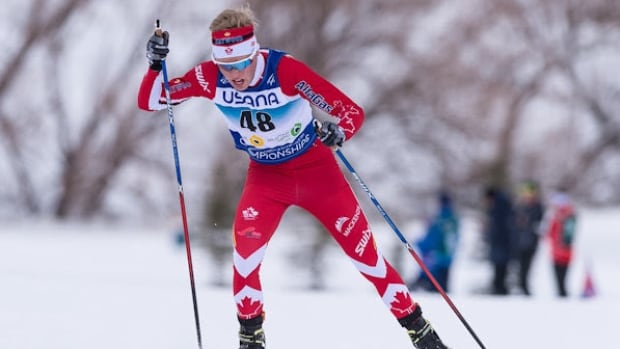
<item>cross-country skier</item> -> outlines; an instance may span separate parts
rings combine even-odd
[[[267,246],[286,209],[292,205],[299,206],[312,214],[323,224],[363,276],[371,282],[389,310],[406,330],[416,348],[431,349],[446,348],[428,321],[422,317],[421,307],[413,301],[402,279],[377,248],[370,227],[357,199],[339,167],[332,148],[341,146],[360,129],[365,115],[363,109],[332,84],[293,56],[277,50],[261,48],[255,34],[257,24],[253,12],[247,7],[223,10],[211,23],[212,56],[210,60],[199,63],[182,76],[170,79],[170,103],[177,104],[193,97],[202,97],[212,100],[222,113],[237,148],[246,152],[250,158],[246,181],[234,218],[234,266],[233,289],[240,325],[240,349],[265,349],[263,297],[259,272]],[[144,76],[139,90],[138,105],[143,110],[160,110],[167,107],[163,87],[162,62],[168,54],[169,33],[156,31],[149,39],[147,45],[148,70]],[[312,105],[332,116],[337,122],[326,121],[319,125],[314,124]]]

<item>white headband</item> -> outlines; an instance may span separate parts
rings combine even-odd
[[[212,33],[212,55],[215,60],[224,58],[245,56],[253,54],[259,50],[259,44],[254,34],[252,25],[248,27],[229,29],[218,31]]]

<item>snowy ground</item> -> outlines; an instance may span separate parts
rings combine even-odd
[[[198,348],[185,251],[174,244],[170,233],[161,229],[96,226],[5,223],[0,228],[0,348],[5,349],[165,349]],[[539,251],[532,277],[535,296],[530,298],[520,296],[496,297],[471,293],[488,280],[488,268],[471,259],[476,224],[467,224],[462,246],[454,272],[452,299],[487,348],[507,349],[534,348],[616,348],[615,323],[620,310],[619,235],[619,210],[586,212],[582,216],[576,261],[570,275],[570,287],[573,297],[563,300],[555,299],[545,247]],[[334,255],[329,290],[318,293],[300,290],[283,270],[278,249],[286,238],[286,231],[277,234],[265,261],[263,269],[267,316],[265,327],[269,349],[287,348],[304,349],[329,348],[348,349],[411,348],[408,339],[371,288],[342,256]],[[216,349],[237,348],[235,309],[230,290],[208,286],[209,265],[194,245],[194,260],[203,347]],[[445,341],[455,349],[480,348],[440,295],[414,294]],[[586,259],[590,261],[598,295],[589,299],[580,299]],[[388,230],[375,224],[380,246],[395,239]]]

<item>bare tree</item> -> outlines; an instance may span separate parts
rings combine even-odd
[[[25,64],[30,53],[36,46],[41,45],[52,35],[57,32],[74,12],[88,2],[79,0],[65,1],[49,11],[41,11],[46,8],[46,1],[36,0],[27,9],[26,21],[23,25],[23,37],[11,55],[6,59],[3,70],[0,74],[0,96],[7,95],[13,84],[22,77]],[[4,104],[0,108],[0,130],[3,139],[9,165],[15,179],[15,197],[17,202],[21,202],[26,209],[33,213],[39,213],[41,209],[35,190],[34,180],[26,162],[22,141],[21,128],[29,126],[20,120],[17,113],[5,109]]]
[[[138,78],[136,72],[146,67],[145,59],[135,54],[143,51],[143,41],[150,29],[146,24],[133,44],[129,44],[123,53],[115,48],[114,41],[125,36],[123,26],[93,27],[95,33],[83,29],[89,26],[89,17],[97,17],[97,2],[70,0],[51,4],[45,1],[34,1],[27,9],[31,13],[23,16],[20,45],[10,53],[6,67],[0,76],[0,95],[15,97],[0,106],[0,120],[4,149],[10,164],[15,185],[3,187],[3,196],[18,198],[17,210],[23,209],[32,214],[52,214],[58,218],[75,217],[89,217],[115,211],[104,205],[111,188],[119,188],[119,173],[131,164],[151,169],[151,173],[161,172],[162,165],[154,158],[148,156],[148,145],[155,135],[161,135],[167,129],[140,114],[135,105],[135,88],[126,89],[128,77]],[[67,81],[80,74],[90,76],[81,87]],[[86,53],[85,58],[77,63],[69,58],[77,50]],[[91,104],[76,111],[76,93],[82,100],[80,104]],[[36,78],[36,83],[24,94],[24,84]],[[125,7],[125,2],[116,2],[120,14]],[[89,53],[93,50],[102,50],[93,58]],[[48,174],[44,180],[41,175],[41,170]],[[53,157],[61,160],[53,163]],[[116,63],[108,64],[112,58]]]
[[[434,44],[422,52],[411,49],[402,54],[418,68],[407,86],[417,86],[411,92],[417,96],[408,99],[401,95],[389,105],[393,110],[387,114],[399,119],[414,144],[428,151],[429,156],[440,160],[439,176],[446,186],[475,187],[489,182],[507,186],[522,178],[536,177],[548,186],[564,183],[576,188],[591,182],[588,178],[588,169],[610,156],[617,144],[617,102],[611,97],[619,87],[616,79],[598,74],[604,55],[618,56],[620,52],[614,43],[620,33],[617,23],[618,4],[606,1],[589,2],[588,6],[576,1],[501,1],[478,1],[476,6],[469,4],[453,17],[443,14],[444,18],[451,18],[432,40]],[[597,126],[600,137],[593,137],[594,142],[584,139],[583,126],[591,123]],[[580,197],[588,202],[596,199],[585,190],[580,190]],[[546,108],[559,115],[559,123],[553,124]],[[530,132],[537,127],[543,129],[551,124],[550,132]],[[410,103],[413,98],[416,105],[412,116]],[[553,134],[563,134],[563,139],[554,138]],[[453,11],[459,10],[459,5],[453,2]]]

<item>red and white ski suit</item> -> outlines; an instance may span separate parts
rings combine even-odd
[[[263,49],[257,57],[256,83],[243,91],[234,90],[211,60],[197,65],[181,77],[170,79],[170,95],[172,103],[176,104],[193,97],[202,97],[213,100],[226,119],[237,148],[246,151],[250,158],[245,186],[236,211],[233,230],[234,252],[233,290],[239,317],[248,320],[263,313],[263,297],[259,271],[269,242],[287,208],[296,205],[308,211],[322,223],[361,273],[375,286],[384,303],[398,320],[412,313],[416,308],[402,279],[377,248],[367,220],[350,186],[337,163],[332,150],[317,140],[313,127],[311,105],[335,117],[345,133],[346,139],[350,139],[362,125],[364,116],[362,109],[341,91],[301,62],[280,51]],[[161,73],[150,69],[143,78],[138,97],[138,106],[146,111],[166,108]]]

